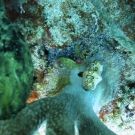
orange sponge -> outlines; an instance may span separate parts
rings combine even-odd
[[[38,99],[39,96],[37,92],[36,91],[32,91],[30,94],[30,95],[26,102],[27,104],[32,102]]]

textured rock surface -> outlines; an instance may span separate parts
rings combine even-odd
[[[4,8],[2,10],[2,4],[1,2],[0,11],[0,119],[10,118],[12,114],[16,114],[19,111],[25,106],[25,102],[29,95],[30,90],[31,88],[33,72],[33,68],[29,50],[28,45],[25,41],[23,36],[22,35],[14,26],[5,15]]]
[[[124,1],[125,0],[120,1],[116,0],[112,2],[111,0],[93,0],[89,1],[85,0],[84,1],[78,0],[57,0],[57,2],[53,0],[38,0],[33,2],[25,0],[19,1],[20,0],[13,1],[15,0],[9,1],[5,0],[8,11],[9,18],[16,21],[17,26],[23,31],[24,35],[26,34],[27,36],[26,38],[28,42],[35,43],[41,40],[47,45],[51,47],[61,47],[69,45],[73,42],[78,40],[82,40],[86,36],[102,32],[108,32],[109,36],[115,40],[121,45],[133,52],[135,51],[134,43],[135,43],[134,33],[135,33],[134,25],[135,13],[134,0],[128,1],[130,0]]]

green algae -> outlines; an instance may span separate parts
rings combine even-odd
[[[67,70],[72,70],[78,67],[79,65],[76,64],[75,61],[72,60],[68,58],[60,58],[60,63],[62,67],[67,68]]]
[[[7,18],[5,14],[3,7],[0,14],[0,30],[1,28],[0,35],[0,63],[0,112],[0,119],[5,119],[9,118],[17,113],[25,106],[25,103],[29,95],[31,87],[33,75],[33,66],[29,49],[28,45],[25,41],[23,36]]]

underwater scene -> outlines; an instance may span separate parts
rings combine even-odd
[[[135,135],[135,0],[49,0],[0,0],[0,135]]]

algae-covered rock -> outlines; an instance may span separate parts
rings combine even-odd
[[[62,58],[64,57],[60,58],[60,62],[61,66],[67,68],[68,70],[72,70],[78,66],[80,65],[78,65],[72,60],[68,58]]]
[[[16,114],[19,111],[25,106],[25,102],[29,95],[30,89],[32,82],[33,68],[29,50],[28,45],[25,41],[22,35],[6,17],[5,14],[4,8],[1,7],[0,16],[0,119],[5,119],[11,117],[12,114]]]

